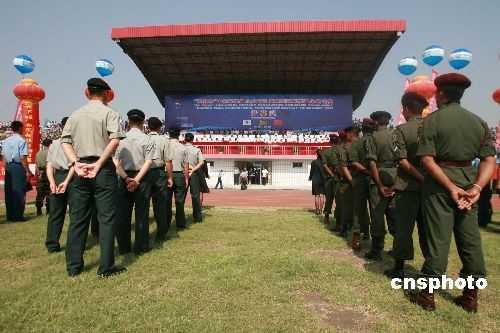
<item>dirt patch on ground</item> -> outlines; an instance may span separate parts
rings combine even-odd
[[[5,259],[0,259],[0,267],[3,269],[10,270],[23,269],[30,268],[34,267],[34,262],[31,260],[21,259],[17,258],[3,258]]]
[[[366,262],[363,258],[364,252],[355,253],[351,249],[335,250],[320,249],[318,250],[314,250],[309,253],[310,256],[326,258],[332,258],[332,260],[344,263],[348,263],[357,268],[364,271],[366,270]]]
[[[345,306],[335,305],[331,304],[318,293],[308,293],[302,295],[305,303],[305,307],[321,320],[321,325],[326,328],[334,328],[337,330],[344,332],[371,332],[374,325],[374,317],[365,311]]]

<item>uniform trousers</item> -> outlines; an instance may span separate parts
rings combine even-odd
[[[98,270],[98,274],[104,273],[110,270],[114,265],[114,243],[116,214],[117,178],[115,166],[111,160],[107,160],[103,165],[95,178],[90,179],[77,176],[74,178],[69,195],[70,222],[68,233],[66,251],[67,270],[70,275],[80,273],[84,266],[84,261],[83,256],[85,249],[89,226],[92,216],[92,209],[95,205],[99,227],[100,262]],[[79,159],[84,163],[93,163],[99,158],[94,157]]]
[[[132,219],[132,212],[135,207],[135,239],[133,248],[136,253],[144,252],[150,250],[149,233],[149,206],[151,194],[151,183],[149,172],[141,181],[137,189],[133,192],[128,192],[125,180],[119,178],[118,185],[118,195],[117,200],[119,208],[116,215],[116,234],[119,252],[121,254],[129,253],[132,249],[131,233]],[[133,178],[137,175],[138,171],[125,171],[128,177]]]
[[[6,163],[5,176],[5,198],[7,221],[20,221],[24,219],[25,204],[26,198],[26,188],[27,182],[26,171],[21,163],[14,162]]]

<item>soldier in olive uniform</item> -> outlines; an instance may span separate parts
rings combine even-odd
[[[116,228],[116,233],[119,251],[120,254],[125,254],[132,251],[131,233],[131,225],[132,211],[135,205],[135,231],[134,252],[137,254],[145,253],[150,251],[149,228],[149,205],[150,201],[152,180],[150,179],[149,170],[152,164],[153,159],[159,159],[156,155],[155,145],[152,139],[143,132],[145,115],[141,110],[133,109],[127,113],[129,128],[125,138],[120,143],[118,147],[114,158],[117,169],[117,173],[120,178],[118,186],[118,192],[117,203],[120,208],[117,213]]]
[[[49,214],[49,199],[50,189],[46,171],[48,150],[51,144],[52,144],[52,140],[48,139],[44,139],[42,142],[42,146],[45,147],[37,153],[35,159],[38,172],[38,180],[36,189],[37,193],[36,198],[36,202],[37,216],[42,216],[42,208],[45,200],[46,204],[46,213]]]
[[[47,232],[45,245],[49,253],[60,252],[61,248],[59,242],[63,227],[67,209],[69,188],[74,174],[74,167],[68,167],[68,160],[62,148],[61,139],[57,139],[49,146],[47,157],[47,177],[50,185],[49,206],[50,207],[47,228]],[[61,122],[61,126],[63,129],[67,121],[68,117],[64,117]]]
[[[393,269],[385,272],[390,278],[403,277],[404,273],[404,260],[413,260],[414,256],[413,235],[414,226],[416,221],[422,252],[426,256],[425,246],[423,242],[424,234],[421,216],[421,184],[424,180],[423,172],[420,168],[420,162],[416,155],[418,143],[417,136],[418,129],[421,125],[422,121],[422,111],[426,108],[428,104],[425,98],[413,92],[408,92],[403,95],[402,99],[403,115],[407,122],[397,127],[393,133],[393,148],[395,160],[399,161],[396,181],[394,186],[395,194],[394,203],[395,229],[393,255],[395,261],[395,265]]]
[[[106,105],[111,99],[112,90],[105,81],[99,78],[93,78],[87,81],[87,94],[89,102],[71,115],[63,130],[61,141],[64,152],[76,173],[69,192],[70,222],[68,232],[66,252],[67,271],[70,276],[76,276],[82,272],[84,265],[83,257],[93,205],[95,205],[99,227],[99,242],[101,254],[100,263],[97,273],[99,277],[106,277],[124,272],[126,268],[114,266],[114,237],[117,185],[116,169],[112,157],[121,140],[125,135],[121,127],[119,113]]]
[[[330,222],[330,216],[333,205],[335,199],[335,195],[337,191],[337,185],[339,180],[338,176],[337,169],[339,163],[337,149],[340,141],[339,136],[335,135],[330,135],[330,141],[331,147],[322,152],[322,158],[323,164],[325,171],[326,176],[325,185],[325,195],[324,218],[324,223],[329,226]],[[336,215],[338,208],[336,208],[335,213]]]
[[[205,160],[199,148],[193,146],[192,143],[194,139],[194,135],[191,133],[187,133],[185,136],[185,144],[187,155],[187,161],[189,165],[189,180],[190,192],[192,200],[193,218],[193,222],[202,222],[202,211],[201,207],[200,194],[201,184],[204,179],[204,175],[201,169],[203,166]]]
[[[153,205],[154,216],[157,224],[157,229],[156,240],[159,242],[166,240],[166,236],[169,229],[170,223],[167,217],[168,188],[173,187],[172,168],[172,158],[168,143],[168,139],[164,136],[159,134],[162,124],[161,120],[155,117],[150,117],[148,120],[149,136],[154,143],[156,148],[158,159],[154,159],[149,173],[152,181],[151,194]]]
[[[168,189],[167,206],[167,219],[169,226],[172,218],[172,199],[175,195],[175,204],[176,208],[175,215],[177,229],[182,229],[186,228],[186,221],[184,208],[187,188],[187,184],[189,183],[189,174],[186,149],[184,145],[179,142],[180,130],[177,128],[173,128],[169,130],[169,147],[172,159],[172,170],[173,186]]]
[[[376,131],[366,139],[365,148],[366,158],[369,162],[371,178],[370,192],[371,218],[372,223],[371,228],[372,243],[371,250],[364,256],[368,259],[377,260],[382,260],[382,253],[384,246],[384,240],[386,232],[384,215],[387,219],[387,222],[390,234],[394,236],[394,213],[393,200],[394,192],[393,188],[397,169],[395,163],[392,147],[392,132],[388,127],[391,117],[390,113],[383,111],[376,111],[370,115],[370,118],[377,122],[378,127]]]
[[[358,134],[358,129],[354,127],[349,127],[343,130],[345,136],[343,144],[338,148],[339,156],[339,172],[341,177],[337,194],[338,203],[342,210],[341,211],[340,220],[337,221],[337,230],[339,230],[342,237],[347,237],[350,229],[351,231],[353,220],[353,197],[352,184],[353,178],[351,172],[351,162],[349,154],[349,151],[354,141],[357,140]]]
[[[427,248],[428,253],[422,268],[423,275],[427,277],[440,277],[446,273],[451,236],[454,235],[458,253],[463,265],[459,275],[463,278],[471,276],[475,279],[486,276],[486,271],[477,218],[477,203],[481,191],[491,179],[495,166],[495,151],[487,124],[480,118],[462,107],[460,102],[464,92],[471,84],[470,80],[462,74],[452,73],[439,76],[434,80],[437,88],[436,99],[439,109],[425,119],[418,137],[419,142],[417,153],[427,174],[423,184],[422,214],[425,227]],[[454,301],[468,312],[477,312],[478,295],[476,288],[465,288],[462,295]],[[414,301],[427,310],[435,310],[434,296],[427,291],[423,291],[415,295]],[[477,171],[472,165],[472,160],[477,157],[481,160]]]
[[[362,120],[362,129],[363,137],[355,141],[351,146],[349,152],[349,156],[351,161],[352,175],[353,207],[353,222],[351,248],[356,251],[361,250],[361,232],[366,240],[370,238],[369,234],[370,230],[370,218],[368,212],[369,197],[370,175],[369,167],[364,148],[368,137],[373,133],[377,126],[376,122],[368,118]]]

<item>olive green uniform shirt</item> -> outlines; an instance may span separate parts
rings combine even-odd
[[[417,155],[418,141],[418,131],[423,121],[421,117],[415,117],[410,119],[407,123],[398,126],[393,132],[393,147],[394,157],[396,161],[406,159],[416,168],[421,172],[420,165],[420,159]],[[396,183],[395,184],[394,189],[401,191],[418,191],[420,188],[420,184],[415,178],[399,167],[397,173]]]
[[[170,139],[168,145],[169,148],[171,152],[172,161],[173,167],[173,171],[175,172],[184,171],[184,167],[183,166],[187,161],[187,154],[186,147],[176,139]]]
[[[149,136],[155,145],[155,150],[156,148],[158,158],[154,159],[151,168],[164,168],[165,162],[173,160],[172,159],[170,147],[168,142],[168,138],[153,131],[149,133]]]
[[[442,107],[438,110],[425,118],[419,131],[418,136],[418,141],[417,156],[434,156],[438,164],[441,161],[453,161],[457,162],[470,161],[477,157],[481,159],[490,156],[495,156],[495,150],[489,129],[487,125],[480,117],[465,109],[459,103],[451,103]],[[474,183],[477,172],[472,166],[462,167],[442,167],[445,174],[458,186],[464,188],[470,187]]]
[[[338,146],[332,146],[324,151],[321,155],[323,164],[326,164],[334,173],[336,179],[337,177],[336,169],[339,165]],[[329,176],[328,173],[327,176]]]
[[[47,160],[48,149],[43,149],[45,150],[41,150],[37,153],[35,158],[36,160],[37,167],[40,169],[44,169],[46,168]]]
[[[393,152],[392,137],[392,130],[385,128],[380,128],[371,135],[367,137],[364,148],[367,160],[376,162],[379,172],[381,182],[386,186],[393,186],[395,181],[397,170],[395,166],[395,161]]]
[[[159,157],[157,156],[154,143],[150,137],[137,128],[131,128],[127,133],[125,139],[121,140],[119,145],[116,151],[115,158],[121,161],[122,168],[126,171],[139,171],[147,160],[152,160]]]
[[[187,160],[189,164],[190,168],[196,166],[200,162],[205,160],[199,148],[194,146],[190,143],[186,143],[185,145],[187,156]]]
[[[339,162],[339,167],[350,167],[350,163],[349,150],[352,144],[350,143],[344,143],[340,145],[339,145],[337,149],[338,160]],[[344,180],[344,175],[340,172],[340,178]]]
[[[365,168],[369,169],[368,161],[366,157],[365,144],[366,146],[367,138],[372,134],[370,133],[354,141],[350,147],[349,152],[349,156],[350,162],[351,164],[355,162],[362,164]],[[352,174],[360,174],[360,173],[356,171]]]
[[[91,157],[97,157],[101,156],[111,139],[120,139],[126,136],[121,126],[119,113],[97,100],[91,100],[85,105],[73,113],[69,118],[63,130],[61,138],[61,142],[71,144],[78,158]]]
[[[338,151],[339,162],[339,166],[346,167],[348,167],[350,159],[349,158],[349,150],[352,144],[345,143],[341,145],[340,145],[337,151]]]
[[[47,161],[51,164],[54,169],[59,170],[68,170],[69,168],[68,166],[69,162],[62,148],[61,138],[56,140],[54,140],[48,150]]]

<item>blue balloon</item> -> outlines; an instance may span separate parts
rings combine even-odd
[[[414,57],[409,57],[401,60],[398,67],[400,73],[404,75],[409,75],[413,74],[416,70],[418,66],[418,62],[416,58]]]
[[[16,56],[13,60],[13,64],[14,66],[20,73],[25,74],[29,73],[33,71],[35,67],[35,64],[33,60],[30,56],[24,55],[18,55],[20,56]]]
[[[425,49],[422,56],[422,59],[424,63],[430,66],[434,66],[440,63],[443,59],[445,54],[445,50],[441,47],[437,45],[432,45]]]
[[[472,59],[472,54],[469,50],[462,48],[454,50],[450,55],[449,58],[449,62],[450,66],[457,70],[459,70],[469,65]]]
[[[99,74],[103,77],[107,76],[112,74],[114,70],[114,66],[112,62],[109,60],[105,59],[101,59],[96,61],[96,69]]]

